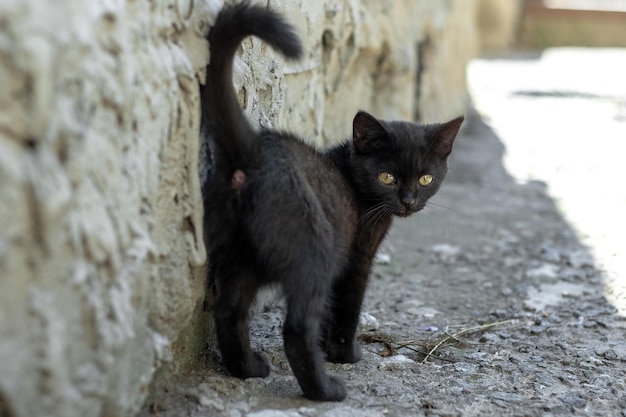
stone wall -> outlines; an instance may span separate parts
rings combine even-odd
[[[303,59],[296,63],[285,63],[267,47],[254,39],[246,41],[235,79],[242,103],[253,123],[266,127],[275,126],[293,131],[317,143],[326,144],[342,139],[351,133],[352,118],[360,108],[382,118],[413,119],[417,115],[427,122],[464,113],[467,102],[464,64],[477,54],[476,1],[380,0],[327,0],[314,2],[303,0],[269,1],[271,6],[285,13],[298,28],[306,51]]]
[[[206,315],[202,310],[206,253],[202,239],[198,154],[199,103],[197,83],[210,56],[204,36],[223,2],[217,0],[3,0],[0,4],[0,413],[3,417],[62,416],[132,416],[146,396],[155,373],[167,361],[171,366],[157,378],[162,384],[173,371],[197,360],[197,352],[204,347]],[[254,124],[290,129],[321,145],[349,136],[353,113],[362,108],[380,117],[431,120],[451,117],[466,110],[465,64],[476,52],[475,0],[360,0],[270,1],[270,6],[282,11],[298,26],[307,52],[301,63],[285,63],[258,40],[247,40],[236,66],[235,82],[244,108]]]
[[[205,252],[201,236],[201,203],[197,171],[198,89],[194,71],[208,60],[207,46],[201,37],[220,5],[216,2],[164,1],[2,0],[0,7],[0,400],[1,416],[106,416],[129,415],[140,406],[158,363],[171,357],[171,342],[177,338],[180,327],[189,321],[202,291],[191,270],[204,262]]]
[[[626,47],[626,12],[620,9],[620,2],[595,2],[590,9],[567,8],[567,3],[562,4],[562,8],[552,8],[538,0],[525,0],[524,8],[519,33],[519,43],[526,48],[539,49],[552,47],[569,46],[596,47]]]
[[[482,53],[496,53],[509,50],[518,43],[519,39],[520,20],[523,13],[524,5],[524,0],[479,0],[477,20],[478,22],[480,48]]]

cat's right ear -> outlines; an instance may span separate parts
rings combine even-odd
[[[434,145],[433,149],[435,154],[441,159],[445,159],[451,154],[453,143],[459,131],[464,120],[464,116],[461,116],[442,124],[438,125],[434,134]]]
[[[387,136],[387,131],[383,125],[373,116],[360,110],[356,115],[353,121],[353,146],[358,153],[367,153],[375,150],[380,139]]]

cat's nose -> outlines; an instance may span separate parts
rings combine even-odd
[[[405,206],[410,208],[411,207],[415,206],[416,202],[416,199],[413,197],[404,197],[401,201]]]

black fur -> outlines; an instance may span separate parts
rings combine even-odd
[[[381,121],[361,111],[354,118],[352,139],[322,153],[291,134],[268,130],[257,132],[249,125],[238,105],[231,79],[233,57],[242,39],[249,35],[258,36],[288,57],[295,58],[301,54],[300,44],[293,28],[273,11],[246,3],[222,10],[210,35],[211,56],[206,85],[202,90],[203,131],[209,133],[215,142],[215,168],[205,187],[205,220],[211,253],[211,278],[216,285],[215,319],[218,341],[224,363],[230,374],[242,378],[267,376],[270,368],[265,359],[251,350],[248,333],[249,309],[259,287],[275,282],[281,285],[288,304],[283,328],[285,351],[292,369],[306,397],[315,400],[339,401],[345,398],[346,390],[342,382],[326,373],[323,358],[335,362],[356,362],[362,357],[355,335],[361,306],[374,256],[395,215],[404,217],[422,209],[428,199],[435,194],[447,172],[447,159],[463,117],[438,125]],[[429,186],[420,185],[419,178],[427,174],[434,178]]]

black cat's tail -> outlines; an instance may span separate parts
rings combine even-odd
[[[208,38],[211,50],[211,59],[208,67],[206,85],[201,89],[202,112],[202,122],[209,130],[229,160],[232,170],[245,170],[255,166],[259,145],[257,135],[240,108],[232,82],[233,58],[243,39],[251,35],[260,38],[288,58],[297,59],[302,53],[302,47],[294,28],[275,12],[258,5],[251,5],[247,0],[237,5],[225,8],[220,12]]]

